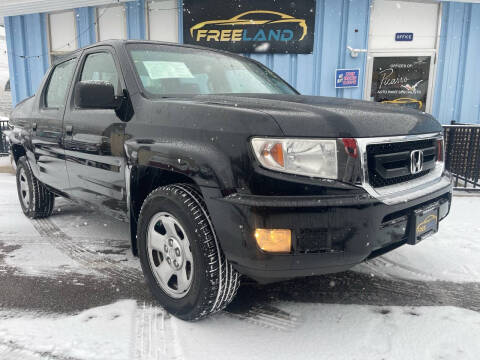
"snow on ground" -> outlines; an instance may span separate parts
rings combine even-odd
[[[477,338],[480,333],[480,313],[451,307],[381,307],[350,305],[302,304],[279,304],[282,309],[291,313],[304,314],[303,322],[298,328],[282,332],[269,329],[262,329],[244,322],[235,322],[228,316],[222,315],[197,323],[175,321],[180,344],[185,359],[213,359],[222,358],[222,354],[230,360],[242,359],[272,359],[279,360],[304,359],[387,360],[464,359],[478,359],[480,354],[480,343]]]
[[[480,197],[455,197],[450,215],[440,226],[439,233],[415,246],[405,246],[379,258],[356,267],[354,272],[276,285],[257,286],[250,297],[247,290],[239,297],[242,306],[221,313],[196,323],[183,322],[166,314],[151,298],[145,288],[137,259],[129,251],[128,225],[108,218],[62,199],[57,199],[54,216],[44,220],[29,220],[22,213],[17,198],[14,175],[0,174],[0,281],[5,287],[0,288],[0,360],[114,360],[133,359],[142,360],[175,359],[179,360],[238,359],[387,359],[478,359],[480,355],[480,312],[474,310],[480,309],[480,260],[478,209],[480,205]],[[44,301],[27,300],[35,296],[40,296],[58,304],[47,308]],[[78,304],[62,306],[66,298]],[[75,278],[80,278],[83,286],[78,287]],[[2,281],[11,276],[13,281]]]
[[[8,156],[0,156],[0,168],[5,169],[3,168],[11,167],[10,157]],[[4,118],[0,116],[0,120],[4,120]]]
[[[423,280],[440,280],[458,282],[480,282],[480,222],[479,217],[480,197],[470,196],[454,196],[451,211],[448,217],[440,223],[439,232],[431,237],[414,246],[406,245],[399,248],[394,251],[355,267],[354,270],[381,276]]]
[[[0,352],[7,347],[14,350],[17,355],[42,355],[44,359],[54,358],[86,360],[141,359],[190,359],[194,360],[225,359],[233,360],[256,359],[318,359],[373,360],[478,359],[480,347],[476,334],[480,334],[480,313],[452,307],[383,307],[347,305],[301,304],[278,304],[282,309],[290,313],[307,314],[299,327],[284,331],[260,327],[245,321],[239,321],[224,313],[200,322],[190,323],[164,316],[160,308],[146,322],[144,309],[133,301],[128,300],[88,310],[73,316],[47,316],[31,313],[24,314],[0,312]],[[147,325],[147,333],[138,328],[139,324]],[[170,329],[170,334],[165,334],[164,329]]]
[[[0,254],[5,255],[4,263],[8,266],[16,269],[18,273],[34,276],[45,276],[59,274],[93,274],[92,270],[83,268],[80,264],[70,258],[66,255],[46,242],[42,241],[28,242],[24,239],[22,242],[22,246],[6,254],[2,253],[2,249],[0,246]],[[15,240],[9,239],[9,241],[1,240],[2,246],[6,247],[18,245],[18,239]]]
[[[46,359],[58,357],[62,359],[66,358],[92,360],[123,359],[128,360],[133,358],[132,326],[135,322],[136,302],[132,300],[126,300],[109,305],[88,310],[73,316],[47,316],[35,313],[16,313],[0,312],[0,355],[2,349],[9,348],[21,359],[22,354],[33,356],[38,355]]]
[[[29,275],[34,275],[75,272],[84,273],[89,272],[77,263],[52,246],[49,246],[48,242],[41,238],[30,220],[23,215],[16,192],[15,177],[7,174],[0,174],[0,206],[2,211],[0,211],[0,254],[5,255],[5,263],[13,268],[17,271]],[[12,246],[17,247],[14,251],[4,254],[2,248]]]
[[[67,239],[47,237],[41,237],[35,226],[39,222],[33,222],[24,216],[20,207],[16,189],[15,177],[9,174],[0,174],[0,254],[5,256],[5,264],[13,268],[18,272],[35,276],[39,275],[50,276],[69,274],[83,274],[100,275],[98,267],[110,267],[111,263],[95,260],[98,266],[86,268],[80,260],[91,260],[91,254],[98,254],[105,252],[111,262],[120,262],[140,272],[140,268],[137,259],[133,257],[127,245],[129,240],[128,224],[112,220],[87,209],[79,210],[79,206],[64,199],[56,199],[55,215],[51,217],[53,224],[57,223],[58,229],[69,234]],[[72,258],[64,248],[69,248],[71,253],[83,254],[80,258]],[[2,247],[16,247],[13,251],[9,251],[7,255],[2,252]]]

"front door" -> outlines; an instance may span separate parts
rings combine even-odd
[[[126,212],[125,172],[124,136],[125,130],[125,123],[120,120],[113,109],[82,109],[77,107],[74,101],[74,96],[71,96],[72,100],[66,110],[64,123],[65,131],[64,143],[67,168],[70,179],[69,194],[80,201],[84,201],[120,219],[124,219]],[[123,92],[123,81],[112,48],[106,46],[89,49],[82,57],[79,68],[75,77],[75,84],[81,81],[106,81],[112,83],[118,96]]]
[[[426,112],[431,112],[432,106],[440,17],[440,4],[410,1],[398,1],[374,0],[370,23],[369,48],[367,62],[365,99],[373,101],[407,107]]]

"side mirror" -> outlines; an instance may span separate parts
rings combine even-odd
[[[113,84],[103,81],[81,81],[76,84],[74,95],[75,103],[79,108],[98,109],[117,109],[121,106],[122,100],[117,98],[115,95]]]

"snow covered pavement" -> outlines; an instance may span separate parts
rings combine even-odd
[[[128,225],[115,221],[62,199],[57,200],[54,217],[32,221],[23,216],[17,199],[14,176],[0,173],[0,359],[44,360],[119,359],[342,359],[480,359],[480,235],[480,197],[455,197],[450,217],[440,224],[440,233],[415,246],[405,246],[391,253],[356,267],[353,271],[262,286],[248,283],[241,287],[237,298],[228,310],[201,322],[189,323],[172,318],[157,305],[145,286],[138,262],[129,252]]]

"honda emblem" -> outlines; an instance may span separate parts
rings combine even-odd
[[[411,174],[416,174],[420,173],[423,169],[424,159],[424,154],[422,150],[415,150],[411,152],[410,157],[411,158],[410,169]]]

